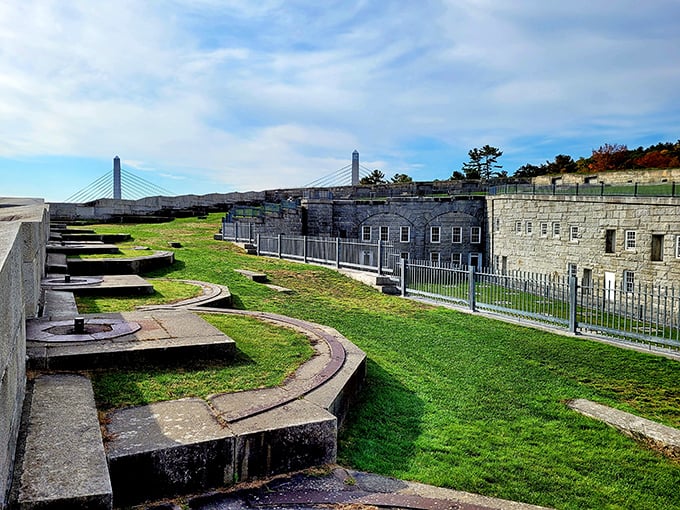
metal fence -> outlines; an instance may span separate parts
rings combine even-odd
[[[632,183],[610,184],[600,183],[586,183],[541,185],[522,183],[503,184],[489,187],[488,195],[510,194],[555,195],[598,196],[628,196],[673,197],[680,196],[680,186],[676,186],[676,182],[648,183]]]
[[[404,260],[395,272],[400,278],[400,287],[403,295],[421,296],[431,300],[464,306],[473,311],[480,310],[540,323],[572,332],[598,335],[617,341],[638,343],[676,351],[680,350],[680,291],[670,287],[638,286],[627,288],[625,283],[618,287],[590,284],[579,284],[576,278],[561,277],[521,272],[502,274],[489,270],[476,271],[474,267],[465,267],[442,264],[433,265],[429,262]]]
[[[222,222],[222,228],[221,232],[222,236],[222,240],[228,241],[245,242],[254,242],[256,235],[256,225],[250,223],[228,222],[225,217]]]
[[[325,238],[306,236],[291,236],[281,235],[273,236],[258,234],[255,239],[258,255],[265,255],[307,262],[332,265],[338,268],[342,267],[374,272],[381,274],[392,274],[398,266],[399,255],[392,243],[383,241],[371,242],[366,242],[337,238]]]

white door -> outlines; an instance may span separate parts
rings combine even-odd
[[[606,272],[605,270],[604,277],[604,282],[606,295],[606,299],[611,302],[615,301],[615,273],[611,272]]]

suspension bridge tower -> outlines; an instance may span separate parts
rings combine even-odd
[[[113,198],[119,200],[122,198],[121,185],[121,173],[120,158],[117,156],[115,156],[113,162]]]
[[[352,154],[352,162],[351,185],[355,186],[359,185],[359,154],[356,149]]]

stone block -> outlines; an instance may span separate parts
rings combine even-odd
[[[236,451],[235,474],[239,480],[254,479],[335,462],[337,453],[337,422],[335,417],[322,408],[304,400],[295,400],[285,405],[231,424],[230,427],[236,436]]]
[[[60,508],[85,509],[112,509],[112,492],[92,387],[88,379],[80,375],[60,374],[56,375],[42,375],[35,380],[32,386],[26,411],[22,456],[17,462],[13,492],[13,504],[19,510]]]
[[[116,505],[127,505],[178,494],[201,491],[233,484],[234,437],[231,431],[221,426],[212,414],[205,402],[199,399],[190,398],[118,410],[108,414],[107,432],[110,438],[108,445],[108,456]]]

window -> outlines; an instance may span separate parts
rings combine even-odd
[[[430,242],[433,243],[440,243],[440,227],[438,226],[433,226],[431,227],[430,238]]]
[[[525,231],[527,235],[531,235],[533,230],[533,225],[532,221],[527,221],[525,224]]]
[[[553,222],[552,226],[553,236],[553,237],[557,238],[560,237],[561,230],[561,226],[559,222]]]
[[[577,241],[580,237],[579,230],[579,226],[577,225],[571,225],[570,228],[570,241]]]
[[[627,271],[627,270],[623,272],[623,283],[625,292],[633,292],[634,290],[635,279],[635,275],[633,271]]]
[[[612,229],[607,229],[605,235],[605,253],[615,253],[616,234],[616,230]]]
[[[636,231],[632,231],[628,230],[630,231],[625,231],[625,249],[628,250],[635,250],[636,246]]]
[[[400,242],[403,243],[409,243],[410,241],[410,227],[408,226],[402,226],[400,229]]]
[[[430,260],[432,264],[439,264],[440,260],[440,253],[438,252],[431,252],[430,255]]]
[[[522,232],[522,225],[521,221],[516,221],[515,224],[515,232],[519,234],[520,233]]]
[[[544,222],[540,223],[540,236],[543,237],[547,237],[548,231],[548,224],[547,222]]]
[[[471,227],[470,232],[470,243],[473,244],[480,244],[481,242],[481,227]]]
[[[588,269],[584,268],[583,270],[582,285],[582,293],[587,295],[591,293],[593,284],[592,277],[592,269]]]
[[[362,229],[362,241],[370,241],[371,239],[371,226],[363,226]]]
[[[400,259],[409,260],[409,253],[407,252],[401,252],[400,255]]]
[[[460,253],[453,253],[451,256],[451,260],[452,264],[458,266],[462,265],[462,254]]]
[[[387,226],[381,226],[380,229],[380,241],[388,241],[389,239],[389,227]]]
[[[500,231],[501,222],[500,221],[500,217],[496,217],[494,220],[494,229],[496,232]]]
[[[680,258],[680,236],[676,236],[676,258]]]
[[[652,242],[651,261],[663,261],[663,242],[664,236],[662,235],[652,234]]]
[[[462,243],[462,227],[453,227],[452,230],[452,243],[457,244],[458,244]]]
[[[578,273],[577,270],[577,264],[571,263],[569,263],[567,267],[568,276],[571,278],[572,277],[576,278]]]

